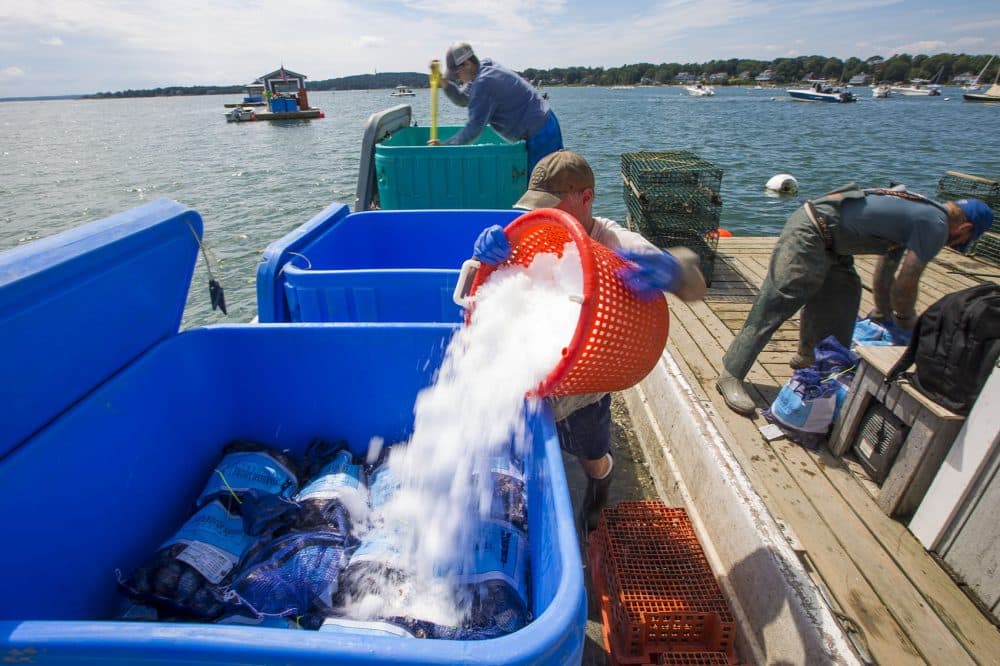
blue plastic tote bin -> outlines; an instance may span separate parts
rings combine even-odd
[[[123,599],[116,586],[116,569],[126,573],[141,563],[183,522],[223,446],[233,439],[249,439],[300,455],[311,438],[345,439],[356,454],[364,450],[372,434],[397,442],[412,428],[412,407],[418,391],[429,383],[455,325],[244,324],[203,327],[177,333],[203,225],[197,213],[174,202],[163,200],[0,254],[0,345],[16,352],[0,368],[4,427],[0,432],[0,505],[4,526],[4,546],[0,551],[0,649],[6,660],[46,664],[488,664],[580,663],[586,608],[580,558],[557,436],[547,414],[531,419],[532,452],[527,456],[532,623],[503,638],[474,642],[423,640],[228,625],[112,621]]]
[[[451,299],[462,263],[472,255],[473,243],[483,229],[494,224],[504,226],[523,212],[514,210],[370,211],[351,214],[345,204],[333,204],[307,223],[267,247],[257,271],[258,321],[265,322],[462,322],[463,312]]]
[[[380,207],[385,210],[412,209],[441,209],[510,208],[527,190],[527,149],[524,141],[509,142],[487,126],[472,144],[432,146],[426,145],[430,137],[430,127],[409,127],[396,132],[375,146],[375,165]],[[444,141],[459,131],[461,127],[440,127],[438,139]]]

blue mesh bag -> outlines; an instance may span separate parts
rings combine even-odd
[[[789,439],[813,450],[818,449],[825,441],[836,410],[838,381],[825,381],[828,375],[811,367],[797,370],[781,389],[770,407],[763,410],[763,414],[768,421],[778,425]]]
[[[119,577],[119,585],[131,599],[156,609],[161,618],[173,618],[183,620],[215,620],[225,611],[224,593],[226,584],[235,576],[238,563],[261,538],[245,534],[243,518],[230,512],[220,502],[216,501],[204,506],[197,512],[141,566],[137,567],[125,578]]]
[[[250,555],[229,587],[227,599],[238,607],[235,612],[246,612],[253,616],[281,616],[296,619],[303,628],[317,629],[324,617],[333,611],[341,574],[346,562],[343,534],[332,530],[301,531],[293,531],[272,540]]]
[[[247,533],[262,536],[286,520],[298,508],[292,499],[298,490],[298,469],[293,459],[284,453],[253,442],[238,440],[228,444],[196,503],[199,508],[217,500],[223,502],[227,508],[243,517]]]
[[[367,514],[368,509],[367,490],[363,466],[356,461],[344,442],[329,444],[320,440],[314,440],[307,449],[305,469],[308,479],[294,498],[298,511],[294,523],[296,529],[303,530],[330,526],[341,534],[349,535],[352,519],[360,517],[351,514]]]

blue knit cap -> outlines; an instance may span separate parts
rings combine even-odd
[[[955,246],[954,249],[964,254],[977,239],[984,233],[991,228],[994,218],[993,212],[989,206],[983,200],[972,198],[956,200],[955,203],[962,211],[966,219],[973,225],[973,229],[971,237],[968,241],[960,246]]]

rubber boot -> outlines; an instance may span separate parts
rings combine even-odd
[[[812,366],[815,361],[815,357],[811,354],[807,355],[798,352],[789,360],[789,366],[794,369],[804,369]]]
[[[742,381],[729,373],[724,371],[719,377],[716,382],[716,387],[719,392],[730,409],[742,415],[751,416],[755,413],[755,404],[748,394],[743,386]]]
[[[581,506],[580,521],[585,534],[597,528],[600,517],[601,510],[607,505],[611,483],[615,469],[614,464],[608,474],[602,480],[589,477]]]

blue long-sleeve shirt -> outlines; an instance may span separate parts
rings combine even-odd
[[[467,144],[475,140],[487,124],[503,137],[511,141],[528,139],[544,126],[551,108],[533,86],[516,73],[489,59],[482,59],[476,77],[462,90],[456,83],[449,81],[443,89],[446,95],[459,106],[467,106],[469,116],[465,127],[444,143],[451,145]]]

